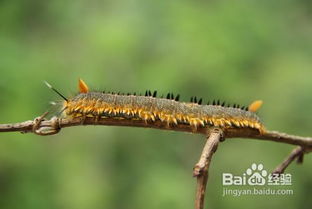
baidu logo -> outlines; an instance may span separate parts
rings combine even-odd
[[[258,164],[253,163],[251,166],[251,168],[249,168],[246,170],[246,174],[249,176],[247,182],[250,185],[265,185],[266,181],[265,177],[267,176],[267,171],[263,169],[263,165],[261,164],[256,165]]]
[[[240,175],[235,175],[231,173],[223,173],[222,176],[223,192],[222,196],[233,196],[237,197],[247,195],[293,195],[294,191],[288,187],[269,187],[277,185],[282,186],[287,186],[292,184],[292,178],[291,174],[287,173],[279,174],[269,174],[264,168],[263,164],[259,163],[260,164],[252,163],[250,167],[249,167]],[[245,186],[250,186],[246,188],[240,186]]]
[[[264,168],[263,164],[259,163],[261,164],[252,163],[252,165],[248,168],[246,170],[242,175],[234,175],[231,173],[223,173],[222,176],[222,183],[224,186],[235,185],[248,185],[253,186],[274,185],[291,185],[291,174],[268,174],[268,173]]]

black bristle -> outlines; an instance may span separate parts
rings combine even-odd
[[[145,96],[148,96],[148,91],[146,89]]]
[[[120,92],[117,92],[117,95],[120,95]]]
[[[61,93],[47,82],[45,81],[44,80],[45,85],[50,89],[53,91],[67,102],[68,102],[68,99]],[[81,81],[83,85],[84,83],[81,79],[79,82],[79,87],[81,83]],[[66,108],[64,108],[59,114],[63,112]],[[53,101],[52,104],[54,103]]]
[[[235,105],[234,103],[233,108],[236,108],[236,104]]]
[[[212,105],[216,105],[215,100],[213,100]]]
[[[105,94],[105,91],[101,92]]]
[[[220,100],[218,98],[217,103],[217,105],[220,105]]]
[[[194,99],[194,103],[197,103],[197,97],[195,95]]]
[[[129,94],[131,93],[127,93],[127,96],[131,95]]]
[[[198,102],[199,105],[203,104],[202,103],[202,98],[200,98]]]
[[[191,97],[190,100],[191,103],[193,103],[193,97]]]
[[[230,107],[232,105],[228,104],[227,107]]]
[[[209,102],[208,100],[207,105],[210,105],[210,101]]]
[[[172,101],[174,98],[174,96],[172,92],[171,95],[170,94]]]
[[[245,110],[245,106],[242,106],[241,109],[244,110]]]
[[[156,97],[157,95],[157,93],[156,89],[153,93],[153,97]]]
[[[133,94],[135,97],[136,93],[136,92],[134,92]]]
[[[176,97],[175,96],[175,101],[179,101],[180,97],[180,95],[178,93]]]
[[[149,89],[149,96],[152,96],[152,93]]]
[[[169,99],[170,99],[170,95],[171,97],[170,93],[168,93],[166,98]]]
[[[247,107],[244,109],[247,111],[249,111],[249,108]]]
[[[237,108],[240,108],[240,105],[237,105]]]
[[[224,102],[220,105],[224,107],[225,106],[225,102]]]

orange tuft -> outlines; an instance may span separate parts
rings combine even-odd
[[[79,92],[82,93],[86,93],[90,90],[89,89],[86,83],[81,79],[80,78],[78,84]]]
[[[252,112],[255,112],[262,106],[263,102],[262,100],[257,100],[253,102],[249,105],[248,110]]]

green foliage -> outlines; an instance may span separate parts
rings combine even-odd
[[[174,92],[182,94],[182,100],[186,100],[195,95],[207,100],[220,99],[245,105],[256,99],[263,99],[265,103],[259,114],[268,128],[303,135],[311,135],[312,113],[311,78],[312,54],[311,4],[307,1],[184,1],[117,1],[81,0],[77,1],[3,0],[0,4],[0,66],[1,74],[0,85],[1,95],[0,99],[1,123],[16,122],[31,119],[50,108],[49,101],[60,99],[44,85],[42,80],[47,80],[67,96],[75,94],[78,78],[82,78],[94,89],[129,92],[143,92],[147,89],[156,89],[161,93]],[[57,136],[41,137],[30,134],[7,133],[1,134],[0,159],[0,208],[18,209],[57,208],[75,209],[96,208],[171,208],[192,208],[195,189],[195,179],[191,178],[192,168],[198,157],[203,143],[203,136],[134,128],[110,127],[79,127],[65,129]],[[308,208],[311,203],[312,174],[311,157],[307,156],[302,166],[293,165],[287,170],[293,175],[294,195],[262,197],[247,196],[239,198],[222,197],[221,172],[241,173],[253,162],[262,162],[268,170],[272,170],[291,150],[291,146],[268,142],[235,139],[226,141],[220,145],[212,165],[208,187],[207,201],[211,208],[262,208],[266,207],[285,208]]]

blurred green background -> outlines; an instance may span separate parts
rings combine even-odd
[[[312,135],[312,94],[312,4],[309,0],[252,1],[148,1],[140,0],[120,1],[82,0],[72,1],[56,0],[52,1],[32,0],[1,0],[0,5],[0,105],[1,123],[17,122],[31,119],[52,108],[48,102],[60,100],[58,96],[44,86],[42,80],[47,80],[68,97],[75,94],[78,78],[82,78],[94,89],[127,92],[143,92],[147,89],[157,89],[160,94],[170,92],[181,93],[182,100],[188,101],[191,96],[203,97],[205,101],[217,99],[245,105],[256,99],[264,99],[264,104],[259,113],[267,128],[302,135]],[[0,208],[20,209],[58,208],[63,209],[111,208],[126,209],[193,208],[196,181],[192,177],[192,168],[199,156],[204,140],[204,136],[138,128],[88,126],[63,129],[58,135],[42,137],[31,134],[0,133]],[[294,196],[264,196],[222,197],[221,172],[229,172],[240,175],[253,163],[263,163],[268,172],[281,162],[293,147],[289,145],[257,140],[233,139],[221,144],[213,160],[206,198],[208,208],[310,208],[312,189],[312,158],[308,154],[303,165],[292,164],[287,172],[292,173]]]

